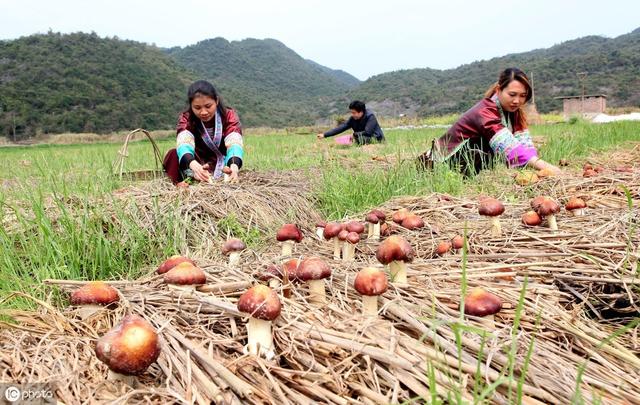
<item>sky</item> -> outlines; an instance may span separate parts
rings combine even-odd
[[[363,80],[373,75],[401,69],[420,68],[448,69],[478,60],[552,46],[564,41],[588,35],[619,36],[640,27],[640,0],[615,1],[573,0],[501,1],[359,0],[355,1],[315,0],[250,1],[242,0],[213,1],[191,0],[171,1],[103,0],[0,0],[0,39],[7,40],[38,33],[55,32],[94,32],[98,35],[140,41],[163,47],[186,46],[205,39],[223,37],[229,40],[241,40],[245,38],[275,38],[303,57],[335,69],[342,69]]]

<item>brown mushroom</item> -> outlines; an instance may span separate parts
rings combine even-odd
[[[522,217],[522,221],[524,225],[531,226],[537,226],[541,224],[542,220],[538,214],[534,211],[530,210],[530,211],[525,212]]]
[[[70,299],[71,304],[79,307],[77,312],[81,319],[86,319],[106,306],[119,301],[118,291],[113,287],[101,281],[94,281],[86,284],[73,292]]]
[[[409,230],[413,230],[421,228],[425,226],[425,224],[422,218],[418,216],[413,214],[408,214],[404,219],[401,224],[401,226]]]
[[[178,255],[173,255],[167,259],[157,268],[156,273],[159,274],[163,274],[167,272],[176,266],[182,263],[186,262],[196,266],[196,264],[194,261],[186,257]]]
[[[583,171],[583,177],[588,178],[592,177],[596,177],[598,174],[598,172],[592,169],[588,169]]]
[[[488,292],[481,288],[475,288],[465,297],[464,306],[464,313],[468,315],[480,317],[482,318],[484,324],[494,330],[494,315],[500,311],[502,307],[502,300],[494,294]]]
[[[392,283],[407,284],[407,267],[406,263],[410,263],[415,256],[415,253],[408,241],[400,236],[392,235],[381,243],[378,247],[376,252],[376,256],[379,262],[384,265],[389,265]]]
[[[437,256],[443,256],[452,249],[452,245],[450,241],[442,241],[440,242],[439,242],[435,249],[434,254]]]
[[[378,312],[378,306],[377,304],[378,296],[384,293],[388,287],[387,275],[382,271],[373,267],[366,267],[358,272],[354,281],[354,287],[356,291],[362,295],[363,301],[363,314],[366,316],[377,316]]]
[[[302,260],[296,272],[296,279],[307,284],[309,288],[310,297],[310,301],[317,304],[322,304],[326,302],[326,296],[324,279],[331,276],[331,269],[320,257],[310,257]]]
[[[120,380],[131,386],[135,386],[136,382],[135,376],[142,374],[153,363],[157,360],[161,350],[159,339],[155,330],[149,323],[139,316],[131,314],[126,316],[115,326],[97,340],[95,351],[97,358],[109,367],[109,381]]]
[[[338,238],[339,233],[342,231],[342,225],[335,222],[331,222],[326,225],[324,229],[323,235],[325,240],[332,241],[333,245],[333,260],[340,260],[340,242]]]
[[[392,219],[395,223],[400,225],[409,214],[410,216],[410,212],[409,210],[405,208],[401,208],[401,209],[397,211],[392,215]]]
[[[268,360],[272,360],[275,356],[275,348],[273,343],[272,326],[272,322],[280,316],[281,310],[281,303],[277,294],[270,288],[264,285],[256,285],[248,290],[240,296],[237,305],[237,309],[241,312],[249,314],[250,317],[247,326],[248,342],[244,349],[244,353],[259,356],[263,356]]]
[[[459,235],[455,235],[451,240],[452,249],[457,253],[455,254],[461,254],[462,251],[464,246],[465,242],[463,237]]]
[[[572,197],[567,202],[565,205],[565,210],[575,216],[583,216],[585,213],[585,208],[587,207],[585,201],[580,198]]]
[[[555,215],[560,211],[560,205],[556,201],[549,197],[544,197],[536,202],[537,208],[533,208],[539,216],[543,218],[546,218],[550,229],[554,231],[558,229]]]
[[[303,237],[302,233],[296,224],[286,224],[281,227],[276,236],[277,241],[283,242],[282,249],[282,256],[291,256],[293,251],[294,243],[299,243],[302,241]]]
[[[349,232],[346,237],[345,246],[346,246],[343,255],[343,260],[350,262],[354,261],[355,255],[355,248],[357,244],[360,240],[360,235],[355,232]]]
[[[368,230],[367,234],[369,239],[379,239],[380,235],[380,219],[375,213],[371,212],[365,216],[365,220],[368,224]]]
[[[238,266],[240,259],[240,255],[242,251],[246,249],[246,244],[242,240],[235,238],[230,238],[223,244],[221,252],[229,257],[229,261],[228,263],[229,267],[234,267]]]
[[[491,232],[492,236],[498,236],[502,235],[501,227],[499,219],[499,216],[503,214],[504,210],[504,206],[499,200],[492,198],[486,198],[481,199],[478,207],[478,211],[481,216],[488,216],[491,220]]]
[[[198,285],[202,285],[206,283],[206,275],[202,269],[189,263],[181,263],[163,275],[164,282],[172,288],[182,290],[191,291],[195,291],[195,287]]]
[[[338,239],[341,247],[343,260],[345,260],[346,252],[347,248],[347,244],[346,240],[349,233],[343,226],[343,228],[338,235]]]

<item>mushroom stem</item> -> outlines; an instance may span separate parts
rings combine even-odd
[[[182,293],[195,293],[197,288],[193,285],[186,285],[168,284],[168,288],[177,292]]]
[[[557,223],[555,215],[552,214],[547,217],[548,224],[550,229],[554,231],[559,229],[558,228]]]
[[[293,252],[293,250],[294,242],[290,240],[286,240],[288,241],[284,241],[282,247],[282,256],[291,256]]]
[[[240,252],[231,252],[229,255],[229,267],[237,267],[240,261]]]
[[[229,175],[225,173],[223,176],[223,182],[227,183],[230,182],[231,178],[230,175]]]
[[[406,263],[402,261],[392,261],[389,265],[392,283],[397,284],[407,284],[407,271],[406,273],[407,268]]]
[[[494,315],[488,315],[481,318],[480,319],[480,323],[488,330],[492,331],[496,330],[495,322],[495,318]]]
[[[340,241],[337,237],[333,237],[335,238],[332,238],[334,246],[333,256],[334,260],[339,260],[340,258]]]
[[[269,360],[275,356],[275,353],[273,349],[273,339],[271,327],[271,321],[266,321],[251,317],[247,325],[248,341],[247,345],[245,347],[245,351],[255,356],[263,355]]]
[[[363,308],[363,316],[378,316],[378,296],[376,295],[368,296],[363,294],[362,298]]]
[[[77,311],[79,316],[82,320],[86,320],[87,319],[97,312],[104,308],[103,306],[97,305],[84,305],[80,307],[79,307]]]
[[[133,388],[137,387],[137,380],[136,376],[131,376],[118,373],[115,372],[111,370],[109,370],[108,374],[107,381],[121,381],[125,384]]]
[[[349,262],[350,262],[354,261],[355,255],[355,244],[350,243],[346,243],[343,256],[343,260]]]
[[[380,236],[381,224],[380,222],[373,224],[373,238],[375,239],[379,239]]]
[[[348,243],[347,241],[343,241],[342,244],[342,260],[344,261],[348,261]]]
[[[574,215],[572,216],[584,216],[585,214],[585,209],[583,208],[579,208],[581,209],[576,209],[570,212]]]
[[[492,225],[491,231],[491,235],[495,237],[498,237],[502,235],[502,233],[500,221],[498,216],[493,216],[495,217],[491,217],[491,227]]]
[[[374,224],[373,224],[369,222],[368,224],[367,233],[369,239],[371,239],[373,238],[374,230]]]
[[[324,228],[321,227],[317,227],[316,230],[316,234],[319,240],[323,240],[324,238]]]
[[[310,280],[307,282],[309,290],[310,296],[310,301],[317,304],[324,304],[326,301],[325,287],[324,280],[320,279],[321,280]]]
[[[281,284],[280,280],[274,277],[270,279],[268,284],[270,288],[276,290],[280,288]]]

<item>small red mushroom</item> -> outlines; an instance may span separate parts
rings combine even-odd
[[[502,307],[502,300],[494,294],[488,292],[481,288],[475,288],[465,297],[464,308],[464,313],[468,315],[475,316],[483,318],[484,323],[492,329],[494,328],[494,315],[500,311]]]
[[[406,263],[412,262],[415,256],[415,253],[408,241],[400,236],[392,235],[381,243],[378,247],[376,252],[376,256],[379,262],[384,265],[389,265],[392,282],[402,284],[407,284],[407,267]]]
[[[223,245],[221,250],[223,254],[229,256],[229,261],[228,263],[229,267],[234,267],[238,266],[241,252],[246,249],[246,244],[242,240],[235,238],[229,238]]]
[[[78,314],[82,320],[86,319],[104,307],[119,301],[118,291],[113,287],[101,281],[94,281],[86,284],[73,292],[70,299],[71,305],[79,306]]]
[[[309,289],[311,302],[318,304],[324,304],[326,301],[326,296],[324,279],[331,276],[331,269],[320,257],[310,257],[302,260],[296,272],[296,279],[307,283]]]
[[[409,230],[415,230],[421,228],[425,226],[423,219],[418,216],[413,214],[408,214],[404,219],[401,224],[401,226]]]
[[[542,219],[540,217],[536,212],[531,210],[524,213],[522,217],[522,221],[524,225],[531,226],[537,226],[541,224],[542,223]]]
[[[281,227],[276,236],[276,241],[283,242],[282,249],[282,256],[291,256],[293,251],[294,243],[300,243],[304,237],[302,233],[296,224],[286,224]]]
[[[275,356],[275,348],[273,343],[272,326],[272,322],[280,316],[281,310],[281,303],[277,294],[269,287],[262,285],[256,285],[242,294],[237,303],[237,307],[240,312],[247,313],[250,317],[247,326],[248,342],[244,349],[245,354],[248,353],[258,356],[264,356],[268,360],[272,360]]]
[[[571,197],[565,205],[565,210],[575,216],[583,216],[585,212],[586,205],[585,201],[581,199],[576,197]]]
[[[182,263],[186,262],[196,266],[196,264],[194,261],[186,257],[178,255],[173,255],[166,260],[157,268],[156,273],[159,274],[163,274],[167,272],[176,266]]]
[[[334,250],[333,251],[333,256],[334,260],[340,260],[340,242],[338,236],[342,230],[342,225],[335,222],[330,222],[332,223],[327,223],[324,229],[323,234],[324,238],[329,241],[332,241]]]
[[[481,200],[478,207],[478,211],[481,216],[485,216],[491,218],[491,230],[492,236],[499,236],[502,234],[500,221],[498,217],[504,213],[504,206],[499,200],[492,198],[487,197]]]
[[[384,293],[388,288],[388,283],[386,274],[381,270],[371,267],[366,267],[358,272],[354,281],[354,289],[363,296],[363,314],[366,316],[377,316],[378,310],[377,302],[378,296]]]
[[[202,269],[189,263],[181,263],[163,275],[165,284],[184,287],[181,289],[191,290],[191,291],[195,290],[195,286],[205,284],[206,282],[206,275]]]

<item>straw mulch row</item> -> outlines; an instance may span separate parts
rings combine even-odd
[[[508,204],[502,219],[503,237],[491,238],[487,221],[477,215],[477,200],[436,194],[395,199],[381,207],[388,214],[404,206],[422,217],[429,226],[418,231],[396,230],[413,244],[417,257],[409,266],[409,286],[391,288],[380,298],[380,316],[374,320],[360,315],[361,298],[352,288],[354,276],[363,266],[376,265],[375,250],[378,242],[361,241],[353,264],[333,260],[330,244],[314,237],[312,207],[285,207],[287,183],[220,186],[204,204],[197,188],[183,195],[172,189],[158,191],[156,204],[169,208],[176,198],[192,205],[185,211],[203,234],[223,209],[252,213],[240,219],[270,231],[286,219],[305,224],[305,238],[295,249],[296,256],[322,256],[334,269],[326,284],[328,305],[319,308],[308,302],[305,286],[284,285],[293,294],[287,299],[282,293],[283,311],[274,328],[277,357],[273,363],[241,353],[246,340],[245,315],[238,312],[235,305],[240,294],[257,281],[255,275],[269,264],[281,261],[276,240],[263,251],[244,251],[240,268],[229,268],[215,246],[201,250],[212,254],[194,257],[207,274],[208,282],[194,293],[170,290],[151,271],[147,277],[134,282],[115,282],[123,298],[116,310],[104,310],[86,322],[78,321],[72,308],[54,308],[40,301],[36,312],[2,311],[17,323],[3,323],[0,332],[0,381],[51,382],[62,402],[159,403],[375,403],[422,402],[436,398],[468,402],[515,403],[520,395],[523,403],[569,403],[577,399],[608,404],[640,403],[638,324],[620,332],[620,328],[639,315],[640,281],[637,277],[639,235],[640,173],[605,172],[597,178],[568,177],[547,179],[522,192],[522,197]],[[162,334],[163,350],[158,362],[140,377],[137,389],[105,382],[107,368],[95,358],[93,347],[97,339],[127,312],[141,314]],[[529,206],[529,195],[541,192],[563,201],[572,195],[588,198],[588,216],[571,218],[563,210],[558,216],[559,231],[522,226],[520,216]],[[505,302],[492,331],[479,319],[460,315],[458,309],[464,275],[468,289],[479,286],[499,296]],[[466,232],[469,244],[466,268],[460,255],[434,256],[435,243]],[[138,204],[154,204],[147,187],[128,190]],[[258,205],[241,202],[248,197],[270,204],[274,218],[260,216]],[[50,281],[55,288],[72,291],[80,282]],[[621,190],[620,184],[628,188],[632,208]],[[496,389],[485,398],[481,394],[489,385]],[[143,219],[152,226],[154,218]],[[522,293],[522,309],[517,308]]]

